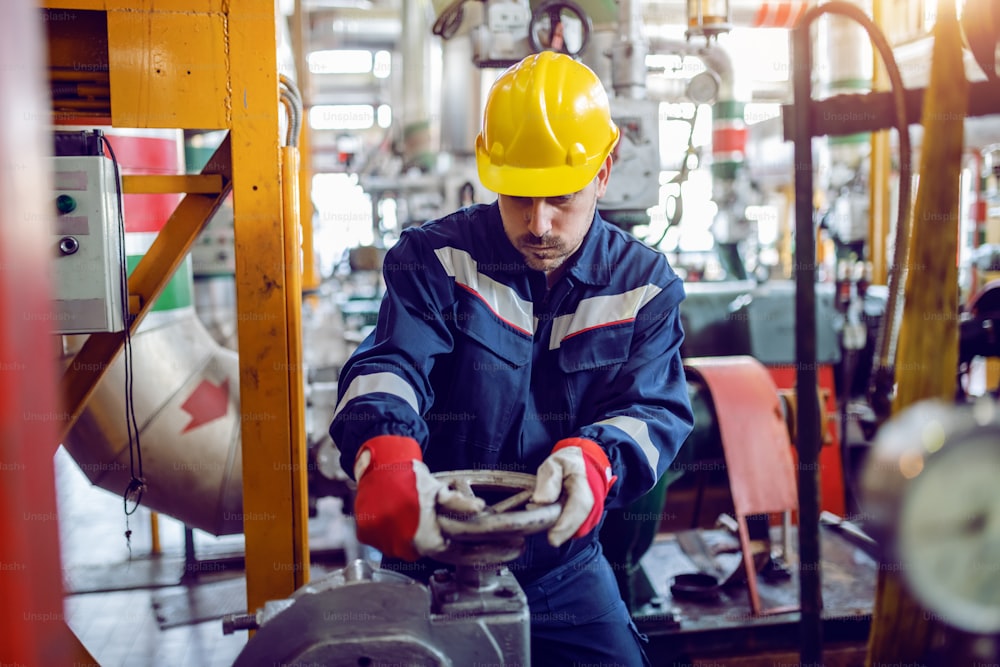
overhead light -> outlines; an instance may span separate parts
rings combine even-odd
[[[382,103],[376,110],[376,122],[380,128],[386,128],[390,127],[392,120],[392,111],[390,106]]]
[[[384,50],[379,50],[374,53],[374,56],[372,69],[373,75],[377,78],[387,78],[391,73],[391,52]]]
[[[341,50],[324,50],[314,51],[308,54],[308,64],[310,72],[316,74],[363,74],[373,72],[373,55],[371,51],[365,50]]]

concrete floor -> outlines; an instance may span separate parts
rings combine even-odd
[[[69,455],[61,447],[55,457],[62,564],[67,590],[123,587],[144,580],[165,583],[183,574],[184,536],[183,526],[169,517],[159,517],[162,555],[151,555],[150,511],[141,507],[130,517],[128,523],[131,530],[131,558],[124,534],[126,527],[122,499],[111,493],[93,486]],[[161,630],[153,606],[154,596],[177,592],[189,591],[191,587],[178,585],[72,594],[65,597],[65,612],[68,624],[101,667],[222,667],[231,665],[246,642],[246,634],[223,635],[221,621],[209,621]],[[195,533],[196,549],[206,551],[242,547],[242,536],[217,538],[206,534]]]

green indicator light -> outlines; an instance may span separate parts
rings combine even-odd
[[[71,196],[63,194],[58,196],[56,199],[56,207],[61,214],[66,214],[75,210],[77,206],[76,200]]]

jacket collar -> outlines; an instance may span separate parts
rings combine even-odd
[[[603,219],[595,210],[594,219],[581,245],[570,258],[567,273],[576,280],[585,284],[596,286],[605,286],[611,283],[611,258],[606,255],[610,244],[608,224]]]
[[[602,255],[602,250],[606,250],[610,244],[608,224],[595,210],[594,219],[579,248],[569,259],[565,275],[571,276],[575,281],[594,286],[605,286],[611,283],[611,258]],[[489,212],[491,227],[502,263],[510,269],[508,273],[525,273],[530,271],[522,256],[510,242],[504,230],[498,202],[494,201],[490,206]]]

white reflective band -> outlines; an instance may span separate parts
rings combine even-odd
[[[374,393],[386,393],[396,396],[409,404],[418,415],[419,413],[416,393],[410,385],[401,377],[391,372],[380,372],[355,377],[351,382],[335,410],[334,417],[338,415],[341,411],[352,399]]]
[[[447,274],[455,279],[456,283],[480,299],[497,317],[511,326],[529,336],[533,335],[535,327],[535,320],[531,303],[523,299],[510,287],[498,282],[478,271],[478,265],[468,252],[451,247],[443,247],[434,251]]]
[[[574,313],[560,316],[554,319],[549,344],[549,350],[557,349],[565,339],[587,330],[634,320],[640,310],[663,290],[658,285],[648,284],[620,294],[597,296],[581,300]]]
[[[619,416],[598,422],[594,425],[604,425],[613,426],[625,432],[640,446],[654,472],[656,471],[660,453],[653,444],[650,438],[647,425],[644,421],[631,417]]]

